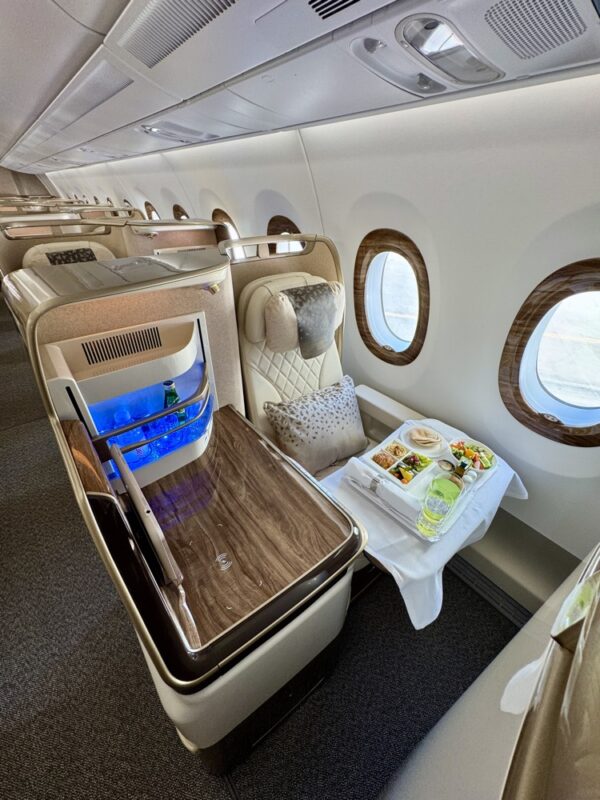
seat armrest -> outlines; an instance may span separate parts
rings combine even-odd
[[[356,395],[360,411],[362,416],[366,415],[391,430],[395,430],[405,421],[409,419],[423,419],[424,415],[372,388],[365,385],[357,385],[356,390]]]

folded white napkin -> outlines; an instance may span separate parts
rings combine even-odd
[[[352,457],[345,466],[345,473],[348,480],[365,494],[388,508],[387,510],[401,521],[414,526],[418,517],[421,505],[420,501],[410,495],[400,486],[395,486],[390,478],[386,477],[363,461]]]

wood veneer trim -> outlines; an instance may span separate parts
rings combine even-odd
[[[283,215],[274,215],[269,221],[267,227],[267,236],[272,236],[286,234],[300,234],[301,232],[297,225],[287,217]],[[269,244],[269,253],[275,253],[277,248],[277,244]]]
[[[538,284],[525,300],[511,325],[501,356],[498,376],[500,395],[508,411],[520,422],[531,430],[547,438],[564,444],[581,447],[600,446],[600,424],[586,427],[574,427],[563,424],[553,416],[540,413],[528,404],[521,391],[519,378],[521,365],[526,346],[535,329],[546,313],[564,299],[586,291],[600,291],[600,257],[572,263],[554,272]]]
[[[289,463],[240,416],[229,406],[215,412],[213,432],[208,449],[199,459],[147,486],[143,490],[182,571],[189,605],[198,625],[202,641],[206,644],[248,619],[296,586],[310,585],[309,575],[325,575],[339,559],[350,561],[355,555],[353,522]],[[220,565],[219,556],[231,562],[225,569]]]
[[[153,219],[152,213],[156,214],[159,219],[161,218],[156,209],[150,201],[144,201],[144,210],[149,221]]]
[[[300,234],[301,232],[295,223],[287,217],[283,215],[274,215],[269,221],[267,227],[267,236],[278,235],[286,233],[293,234]]]
[[[72,455],[84,489],[86,493],[99,493],[113,496],[114,492],[103,469],[99,458],[83,423],[78,420],[72,421],[68,420],[60,423]]]
[[[239,233],[238,229],[230,215],[224,210],[220,208],[215,208],[212,213],[212,221],[219,224],[215,229],[215,235],[218,243],[227,240],[231,238],[225,226],[228,224],[235,230],[239,238]]]
[[[419,354],[424,343],[429,319],[430,290],[427,271],[424,259],[419,249],[413,240],[401,233],[392,229],[377,229],[372,231],[363,238],[357,251],[354,272],[354,301],[357,324],[361,336],[366,346],[377,358],[394,365],[406,365],[415,360]],[[399,352],[381,344],[374,338],[368,325],[365,302],[365,287],[368,270],[373,260],[380,253],[389,251],[397,253],[406,259],[413,269],[417,282],[419,301],[419,308],[416,332],[408,348]]]
[[[185,209],[179,204],[173,204],[173,215],[175,220],[189,219],[189,215]]]

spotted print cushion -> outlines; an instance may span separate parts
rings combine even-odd
[[[46,255],[48,260],[51,265],[56,265],[76,263],[96,261],[96,256],[91,248],[80,248],[68,250],[49,252]]]
[[[347,458],[364,449],[367,444],[352,379],[345,375],[339,382],[289,402],[274,403],[269,401],[264,404],[264,410],[276,436],[279,447],[313,474],[342,459]]]

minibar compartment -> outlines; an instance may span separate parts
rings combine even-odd
[[[185,465],[203,453],[210,439],[215,392],[204,313],[200,313],[44,344],[41,348],[49,392],[60,420],[81,419],[86,426],[110,480],[117,491],[125,491],[110,453],[111,446],[117,445],[141,487]]]

